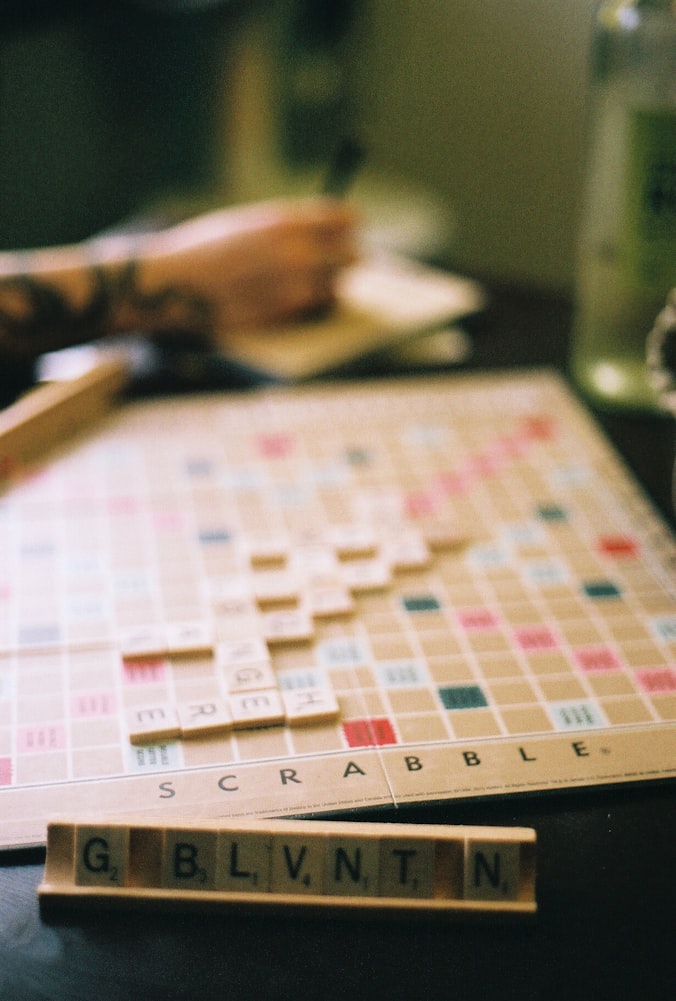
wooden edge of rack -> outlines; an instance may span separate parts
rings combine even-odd
[[[160,888],[128,888],[117,890],[49,884],[43,882],[38,889],[41,906],[45,913],[72,909],[157,911],[164,914],[172,912],[226,913],[265,914],[280,909],[291,916],[314,915],[320,912],[335,917],[364,918],[393,916],[469,919],[518,918],[533,916],[537,913],[536,901],[495,902],[429,899],[344,897],[332,895],[307,895],[263,893],[236,893],[221,891],[178,891]]]

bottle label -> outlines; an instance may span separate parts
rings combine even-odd
[[[658,109],[637,109],[633,111],[631,120],[627,179],[626,222],[627,277],[632,285],[666,294],[676,282],[676,111],[668,108]]]

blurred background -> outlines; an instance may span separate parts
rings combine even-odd
[[[4,248],[60,243],[82,238],[138,212],[182,204],[192,207],[316,191],[332,148],[342,134],[357,132],[364,137],[370,154],[354,190],[374,234],[395,248],[484,279],[566,293],[571,288],[581,185],[588,51],[595,0],[420,0],[143,0],[100,3],[0,1],[0,241]]]

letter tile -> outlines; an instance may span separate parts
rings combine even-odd
[[[423,569],[429,566],[432,556],[429,548],[421,533],[413,531],[402,531],[400,535],[388,539],[384,547],[384,553],[385,557],[394,571],[405,571]]]
[[[219,643],[217,650],[217,663],[226,670],[236,667],[269,663],[270,655],[265,641],[260,636],[253,636],[230,640]]]
[[[210,652],[213,648],[213,637],[211,628],[208,623],[199,621],[169,623],[166,631],[167,639],[167,652],[178,655]]]
[[[130,742],[135,745],[162,742],[179,738],[181,733],[181,728],[175,706],[168,704],[162,704],[154,706],[136,707],[129,711],[127,716]]]
[[[330,688],[315,687],[311,688],[286,689],[282,693],[282,697],[287,723],[291,726],[311,725],[316,723],[329,721],[337,718],[339,714],[339,706],[334,692]]]
[[[341,896],[377,896],[379,891],[379,857],[380,845],[378,840],[347,835],[345,836],[331,836],[327,839],[325,889],[325,893]]]
[[[305,894],[322,894],[324,890],[325,841],[314,836],[289,834],[280,838],[275,838],[272,850],[271,875],[271,891],[278,893]]]
[[[374,554],[378,548],[378,539],[371,525],[364,523],[354,523],[334,526],[329,533],[330,544],[335,552],[341,557],[350,556],[365,556]]]
[[[435,867],[435,844],[432,840],[414,839],[382,839],[380,848],[379,887],[380,895],[385,897],[412,898],[431,898],[433,894]]]
[[[237,576],[232,577],[212,578],[206,587],[206,596],[217,610],[233,613],[245,614],[254,609],[253,594],[250,580]]]
[[[123,659],[142,658],[161,655],[167,653],[167,639],[164,629],[158,626],[148,625],[118,630],[117,640],[120,653]]]
[[[246,545],[249,561],[253,565],[283,564],[287,559],[290,548],[289,539],[283,535],[256,535],[252,533],[247,538]]]
[[[301,609],[285,609],[266,613],[261,616],[263,633],[268,644],[276,644],[300,641],[308,641],[312,639],[314,634],[314,628],[310,616]]]
[[[271,846],[272,840],[269,834],[244,830],[232,832],[223,832],[219,834],[217,854],[216,888],[224,891],[254,893],[268,893],[270,886]]]
[[[353,593],[363,593],[387,589],[391,584],[391,568],[383,559],[363,559],[349,560],[342,565],[341,572],[343,583]]]
[[[216,698],[180,703],[177,707],[178,718],[182,737],[186,739],[193,737],[204,737],[229,730],[233,725],[232,715],[228,704],[225,699]]]
[[[466,899],[506,901],[518,899],[520,887],[520,855],[521,849],[519,844],[468,839],[466,843],[464,893]]]
[[[458,522],[439,519],[421,520],[420,525],[424,539],[429,548],[434,552],[452,551],[461,548],[469,542],[471,537]]]
[[[129,848],[129,833],[126,827],[99,825],[81,826],[76,827],[75,846],[75,884],[82,886],[124,887],[126,883]]]
[[[253,588],[256,601],[261,605],[273,605],[277,603],[289,603],[297,600],[300,593],[300,581],[296,575],[285,570],[267,570],[256,572],[253,577]]]
[[[329,618],[349,615],[354,612],[354,603],[351,592],[340,584],[327,584],[311,585],[305,597],[305,603],[309,613],[314,618]]]
[[[259,726],[269,726],[283,723],[285,718],[283,706],[279,691],[275,689],[230,695],[230,708],[233,720],[233,724],[236,729],[249,728]]]
[[[163,886],[175,889],[210,890],[214,888],[216,879],[217,834],[212,831],[184,829],[167,829],[165,833],[162,878]]]
[[[258,664],[242,664],[224,668],[224,681],[229,693],[233,694],[276,688],[276,677],[271,663],[262,661]]]

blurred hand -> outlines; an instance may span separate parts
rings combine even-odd
[[[273,324],[329,306],[334,298],[337,277],[342,269],[356,259],[356,218],[354,209],[339,200],[319,199],[270,202],[240,208],[219,210],[179,224],[159,234],[153,269],[153,284],[187,292],[208,304],[212,337],[226,343],[229,329]]]
[[[207,213],[158,232],[109,235],[68,246],[0,254],[0,353],[5,359],[21,361],[48,351],[111,334],[142,333],[155,337],[170,334],[204,336],[227,348],[228,330],[274,324],[331,304],[339,271],[355,259],[355,212],[342,202],[323,198],[299,201],[271,202]]]

